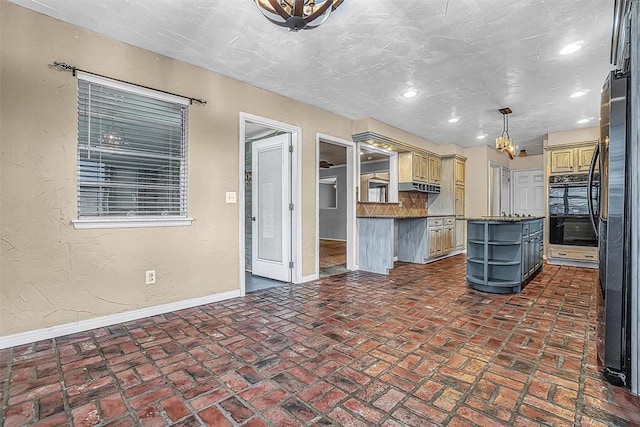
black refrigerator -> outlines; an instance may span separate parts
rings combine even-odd
[[[600,297],[598,316],[598,356],[602,371],[607,380],[615,385],[629,387],[631,375],[631,339],[630,232],[631,228],[630,217],[629,143],[630,139],[629,118],[629,74],[612,71],[605,81],[602,91],[600,126],[600,140],[590,168],[590,184],[596,176],[594,168],[599,167],[600,194],[598,207],[590,206],[592,224],[598,236]]]

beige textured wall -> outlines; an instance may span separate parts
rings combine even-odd
[[[491,149],[487,146],[482,146],[478,147],[465,148],[463,156],[467,157],[465,173],[465,216],[483,216],[488,214],[487,200],[488,198],[488,151]]]
[[[512,170],[538,169],[543,169],[544,165],[544,155],[540,154],[541,155],[529,155],[525,157],[516,157],[512,160],[509,161],[509,169]]]
[[[545,142],[545,146],[547,146],[580,142],[591,141],[599,139],[599,126],[584,128],[580,129],[565,131],[549,133],[547,141]]]
[[[83,320],[238,289],[239,281],[238,204],[225,204],[225,191],[238,191],[238,155],[239,112],[246,112],[303,127],[302,166],[303,218],[315,218],[315,133],[319,132],[350,140],[352,128],[350,120],[184,63],[154,54],[41,15],[2,0],[0,4],[1,43],[0,114],[2,125],[0,132],[0,336]],[[206,99],[210,102],[204,107],[195,105],[190,108],[189,137],[189,215],[196,219],[191,227],[178,227],[100,230],[74,230],[70,222],[76,215],[77,82],[70,73],[54,71],[46,66],[55,60],[62,61],[90,71],[168,91]],[[303,225],[303,275],[315,272],[315,220],[306,220]],[[144,286],[144,270],[157,269],[157,285]]]

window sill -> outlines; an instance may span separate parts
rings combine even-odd
[[[105,218],[77,219],[71,221],[75,229],[101,229],[124,228],[162,227],[190,226],[194,220],[193,218],[156,218],[158,217],[146,218],[142,217],[136,218],[128,218]]]

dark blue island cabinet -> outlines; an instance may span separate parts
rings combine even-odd
[[[542,268],[543,251],[543,217],[483,217],[479,218],[467,218],[467,284],[476,290],[500,294],[520,292],[524,284]]]

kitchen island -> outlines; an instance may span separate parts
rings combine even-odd
[[[534,276],[542,267],[543,243],[543,217],[519,216],[500,216],[496,217],[466,217],[467,223],[467,284],[475,289],[486,292],[502,294],[520,292],[524,284]]]

